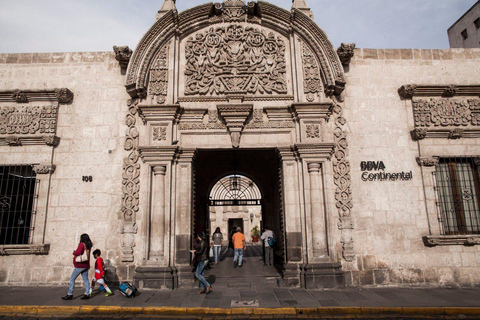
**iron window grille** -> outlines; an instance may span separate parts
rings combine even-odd
[[[447,158],[440,158],[433,174],[435,186],[436,202],[439,216],[441,235],[476,234],[480,233],[480,187],[478,165],[478,158],[470,157],[451,157]]]
[[[39,181],[36,176],[32,165],[0,165],[0,245],[32,244],[37,206]]]
[[[233,174],[220,179],[213,187],[210,193],[210,197],[209,202],[211,206],[226,206],[249,205],[261,205],[261,194],[257,185],[249,178],[241,175]]]

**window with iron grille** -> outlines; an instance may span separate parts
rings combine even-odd
[[[36,209],[36,204],[38,196],[38,181],[31,165],[0,165],[0,245],[30,244],[32,243]]]
[[[437,201],[436,201],[439,214],[440,225],[442,234],[446,235],[467,234],[476,234],[480,233],[480,189],[478,165],[478,158],[470,157],[457,157],[453,158],[440,158],[434,173]]]

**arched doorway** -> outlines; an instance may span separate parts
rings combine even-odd
[[[261,233],[262,228],[266,226],[274,231],[278,243],[275,253],[276,270],[282,271],[284,262],[284,226],[280,184],[280,169],[278,155],[274,149],[225,149],[221,150],[197,150],[194,162],[194,205],[192,217],[193,233],[202,230],[211,236],[216,227],[220,227],[226,241],[223,251],[226,258],[233,257],[233,250],[227,250],[228,237],[230,229],[234,226],[241,226],[248,242],[246,256],[251,258],[249,263],[255,263],[259,268],[263,263],[262,259],[263,249],[260,242],[256,244],[252,242],[252,229],[257,227]]]

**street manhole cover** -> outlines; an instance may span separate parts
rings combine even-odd
[[[231,303],[231,307],[259,307],[259,303],[258,300],[244,301],[232,300]]]

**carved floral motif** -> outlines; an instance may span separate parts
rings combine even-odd
[[[150,95],[156,96],[157,103],[161,104],[165,103],[166,95],[167,97],[168,79],[168,52],[169,44],[166,44],[161,48],[159,53],[151,69],[150,68],[149,88],[148,90]]]
[[[26,93],[23,92],[17,89],[18,90],[14,90],[12,94],[12,99],[13,99],[18,103],[27,103],[28,101]]]
[[[53,173],[55,170],[56,166],[54,165],[36,165],[33,167],[33,171],[37,174],[53,174]]]
[[[122,262],[133,262],[134,234],[138,231],[135,223],[136,219],[136,214],[139,209],[139,203],[140,179],[139,181],[140,170],[138,146],[139,142],[139,134],[136,128],[136,115],[138,112],[137,106],[138,100],[129,101],[129,111],[126,118],[126,124],[128,128],[125,142],[124,149],[129,152],[128,156],[123,159],[123,173],[122,177],[123,191],[121,211],[124,219],[124,224],[121,230],[123,237]]]
[[[162,126],[163,127],[153,127],[153,140],[166,140],[166,138],[167,128]]]
[[[442,126],[468,126],[466,125],[480,126],[480,99],[461,99],[432,98],[428,99],[418,99],[413,101],[413,106],[415,125],[417,127]]]
[[[335,194],[336,206],[337,207],[340,219],[338,226],[341,231],[341,241],[343,248],[343,256],[345,260],[351,262],[355,256],[353,242],[353,221],[351,217],[351,210],[353,206],[352,202],[351,187],[350,164],[347,159],[348,151],[347,133],[343,130],[343,126],[346,124],[346,120],[343,116],[343,111],[341,105],[337,104],[333,109],[335,117],[335,127],[334,134],[336,147],[335,148],[333,165],[334,169],[334,182],[336,186]]]
[[[306,126],[306,130],[307,138],[320,138],[320,126],[317,124],[307,124]]]
[[[34,134],[38,132],[41,133],[55,133],[58,106],[54,105],[48,106],[26,106],[0,107],[0,134]]]
[[[416,141],[420,140],[425,139],[425,138],[427,134],[427,130],[423,128],[416,128],[410,132],[411,134],[412,140]]]
[[[286,78],[285,47],[284,41],[272,33],[265,35],[263,31],[256,28],[233,24],[225,27],[210,28],[207,32],[198,33],[187,41],[185,52],[187,62],[185,72],[186,78],[185,95],[205,95],[241,93],[283,94],[287,92]]]
[[[318,95],[322,90],[322,86],[320,76],[320,71],[315,55],[311,51],[307,44],[302,42],[302,59],[303,65],[304,87],[304,92],[307,96],[307,100],[310,102],[314,101],[316,95]]]

